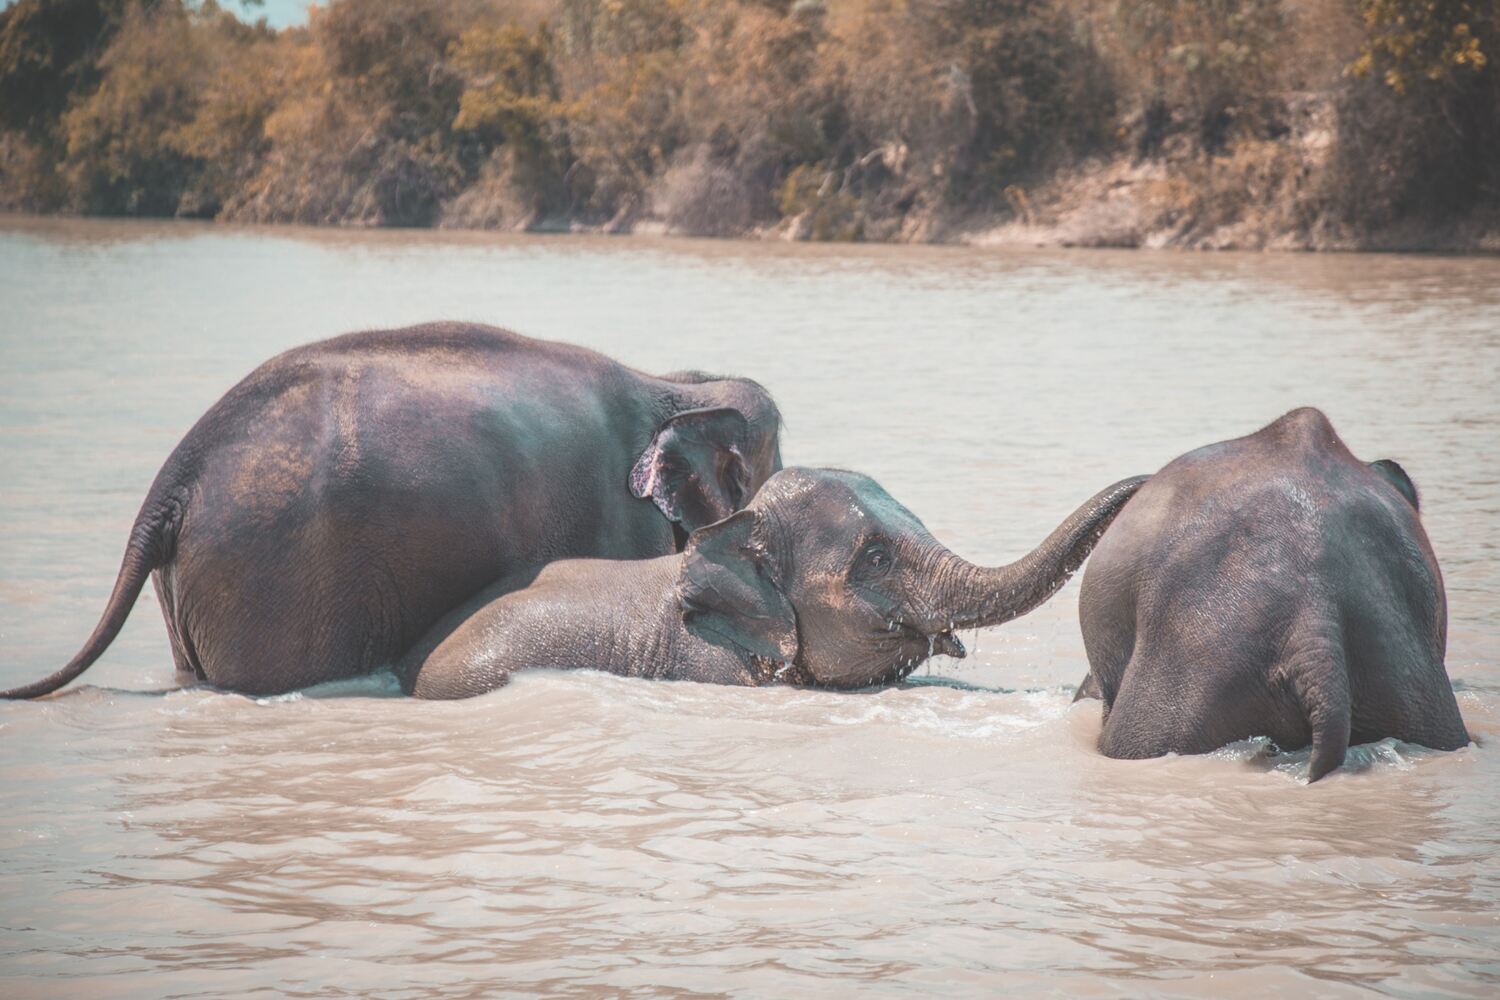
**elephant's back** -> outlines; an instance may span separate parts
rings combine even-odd
[[[1368,588],[1404,590],[1415,596],[1409,603],[1428,610],[1441,605],[1441,584],[1436,561],[1414,510],[1383,477],[1351,454],[1321,411],[1307,408],[1291,412],[1254,434],[1194,449],[1171,462],[1149,480],[1124,509],[1094,551],[1085,580],[1084,603],[1105,588],[1116,596],[1128,589],[1131,603],[1142,617],[1186,616],[1212,620],[1222,630],[1242,623],[1249,632],[1288,617],[1293,609],[1314,600],[1355,612],[1368,603]],[[1251,612],[1264,608],[1264,621]]]
[[[246,496],[270,492],[301,477],[315,490],[368,487],[387,478],[395,485],[429,486],[449,475],[472,487],[474,448],[484,449],[488,468],[496,471],[546,456],[566,461],[568,445],[587,435],[626,433],[644,448],[645,401],[637,373],[585,348],[536,340],[498,328],[474,324],[434,323],[411,327],[353,333],[296,348],[268,360],[225,394],[186,435],[175,456],[180,472],[198,480],[212,476],[240,481]]]
[[[1301,545],[1322,534],[1330,523],[1365,520],[1373,514],[1387,521],[1393,491],[1380,489],[1381,478],[1351,454],[1323,413],[1309,407],[1293,411],[1251,435],[1199,447],[1173,460],[1152,476],[1123,510],[1095,552],[1095,558],[1122,546],[1106,546],[1112,537],[1165,557],[1189,557],[1200,545],[1219,545],[1227,536],[1248,532],[1263,536],[1258,542],[1276,548],[1284,544]]]
[[[574,402],[584,393],[591,397],[635,387],[642,376],[599,353],[583,347],[531,338],[497,327],[469,323],[439,322],[400,328],[356,332],[296,347],[266,361],[235,386],[204,416],[215,424],[257,422],[295,412],[304,393],[315,386],[334,393],[368,379],[379,379],[385,401],[485,405],[522,390],[535,397],[557,396],[562,404]]]

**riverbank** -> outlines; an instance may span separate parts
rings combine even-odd
[[[1333,139],[1328,101],[1319,110],[1304,109],[1300,126],[1278,140],[1245,140],[1221,155],[1206,157],[1182,144],[1173,154],[1144,159],[1126,154],[1093,157],[1063,169],[1031,188],[1011,187],[1004,208],[969,215],[913,214],[881,241],[1016,247],[1073,247],[1207,250],[1456,253],[1500,254],[1500,212],[1491,206],[1437,218],[1407,217],[1376,227],[1353,226],[1329,209],[1326,196]],[[533,223],[544,231],[633,232],[654,235],[700,235],[659,213],[649,213],[599,226],[565,219]],[[801,214],[727,234],[738,238],[797,240],[815,239],[812,213]],[[448,222],[445,228],[468,228]]]
[[[1316,136],[1300,142],[1252,142],[1222,159],[1175,164],[1119,158],[1093,161],[1061,173],[1029,196],[1022,210],[1000,220],[957,229],[951,241],[980,246],[1167,248],[1198,250],[1430,252],[1500,254],[1500,213],[1490,210],[1436,219],[1407,218],[1376,228],[1355,228],[1322,208],[1310,177],[1315,176],[1325,151],[1318,148]]]

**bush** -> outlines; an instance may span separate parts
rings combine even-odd
[[[1133,81],[1143,120],[1137,151],[1147,156],[1158,151],[1174,117],[1185,119],[1198,146],[1207,153],[1223,152],[1236,130],[1242,134],[1260,131],[1273,111],[1266,105],[1278,88],[1290,29],[1282,0],[1116,0],[1110,13],[1115,44],[1114,59],[1122,66],[1122,76]]]
[[[185,152],[178,140],[179,132],[192,121],[197,111],[199,90],[207,82],[212,55],[199,36],[188,12],[179,4],[162,4],[152,9],[137,6],[129,11],[115,39],[97,63],[101,79],[96,90],[65,113],[61,124],[66,145],[64,169],[72,205],[78,210],[99,214],[175,215],[183,193],[200,167],[195,157]]]
[[[565,108],[561,102],[554,63],[554,39],[545,26],[530,32],[514,21],[497,26],[487,24],[467,29],[454,45],[450,58],[465,83],[453,127],[476,138],[489,159],[486,175],[492,182],[501,178],[526,207],[527,216],[566,210],[568,203],[565,180],[569,159]]]
[[[458,38],[457,19],[464,9],[433,0],[333,0],[326,9],[315,9],[310,29],[288,57],[289,75],[285,98],[265,120],[264,132],[270,148],[262,167],[225,209],[229,216],[248,220],[377,225],[430,225],[438,219],[443,201],[454,194],[483,161],[480,149],[465,146],[450,128],[458,112],[462,82],[444,58]]]
[[[1350,78],[1338,105],[1338,139],[1328,188],[1335,215],[1354,229],[1371,232],[1412,220],[1458,220],[1482,210],[1494,213],[1500,202],[1500,34],[1500,7],[1480,0],[1360,0],[1366,33],[1359,56],[1348,66]]]
[[[952,0],[948,2],[873,9],[843,29],[849,50],[847,69],[851,129],[858,138],[848,162],[857,167],[865,187],[888,197],[888,210],[970,210],[1005,205],[1005,189],[1030,183],[1056,163],[1086,154],[1107,141],[1114,104],[1093,48],[1051,4],[1011,0]]]
[[[793,170],[779,190],[778,199],[782,214],[795,220],[797,237],[820,241],[849,241],[861,239],[863,232],[858,200],[839,187],[837,174],[805,164]]]
[[[690,148],[671,172],[669,222],[695,232],[718,233],[776,219],[779,214],[774,194],[792,170],[802,164],[838,159],[848,141],[845,109],[837,78],[838,51],[830,45],[821,4],[804,3],[778,10],[756,4],[725,4],[707,9],[698,26],[697,41],[687,56],[689,85],[683,95],[683,116]],[[727,212],[723,222],[708,219],[709,211]]]
[[[98,60],[122,22],[127,6],[126,0],[21,0],[0,13],[0,129],[21,131],[32,141],[49,140],[74,96],[92,90],[99,80]]]
[[[571,168],[576,204],[595,220],[610,218],[617,227],[645,208],[651,182],[665,171],[688,136],[680,101],[689,81],[680,49],[689,39],[688,18],[700,10],[692,0],[561,0],[561,78],[569,100],[564,111],[573,161]]]
[[[177,127],[168,137],[173,149],[195,165],[177,203],[177,215],[214,217],[248,185],[271,151],[264,124],[286,96],[285,53],[274,32],[262,27],[248,27],[224,13],[214,14],[206,3],[190,29],[199,36],[196,47],[205,62],[195,82],[194,112],[191,119]]]

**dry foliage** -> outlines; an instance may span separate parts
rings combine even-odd
[[[1162,193],[1196,229],[1224,228],[1266,199],[1284,199],[1283,218],[1333,220],[1353,232],[1500,204],[1494,148],[1500,148],[1500,29],[1492,0],[503,0],[328,0],[303,28],[276,32],[244,24],[209,0],[21,0],[0,13],[0,205],[102,213],[171,214],[310,223],[623,228],[648,215],[686,233],[735,234],[771,225],[813,239],[927,238],[967,218],[1029,214],[1028,192],[1093,157],[1126,154],[1164,164]],[[1339,107],[1331,149],[1315,162],[1290,148],[1310,92]]]

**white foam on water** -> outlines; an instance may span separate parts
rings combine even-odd
[[[366,675],[326,682],[283,694],[255,698],[256,704],[267,705],[300,701],[306,699],[354,698],[362,697],[375,698],[405,697],[400,682],[392,671],[385,670]]]
[[[1266,736],[1232,742],[1204,756],[1209,759],[1251,764],[1269,772],[1284,776],[1302,784],[1307,784],[1312,748],[1289,751],[1281,750]],[[1419,759],[1432,755],[1433,751],[1392,738],[1387,738],[1377,742],[1349,747],[1343,765],[1333,773],[1357,774],[1373,770],[1388,770],[1407,771],[1415,767]]]

